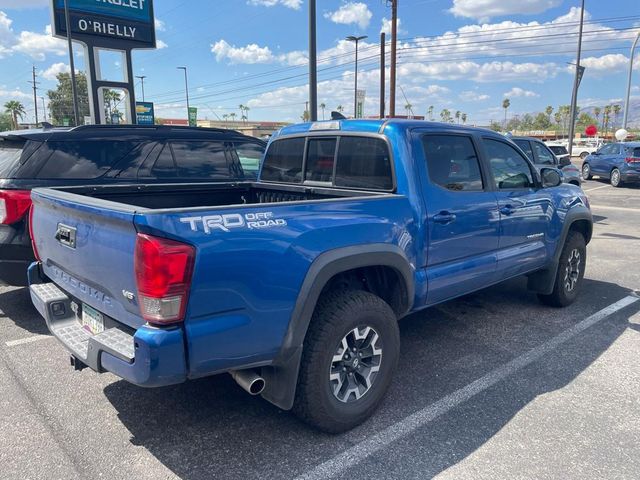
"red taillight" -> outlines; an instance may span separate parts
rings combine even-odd
[[[24,218],[31,205],[31,192],[23,190],[0,190],[0,223],[3,224],[8,225],[16,223]]]
[[[195,249],[189,245],[166,239],[138,233],[135,248],[135,273],[141,314],[146,321],[155,324],[169,324],[183,321],[189,292],[195,255]]]
[[[32,248],[35,256],[36,260],[40,262],[42,260],[41,259],[38,253],[34,236],[33,228],[33,224],[34,206],[32,205],[29,211],[29,217],[28,221],[29,227],[29,234],[31,241]]]
[[[626,159],[625,157],[625,162],[628,164],[636,164],[640,163],[640,157],[627,157]]]

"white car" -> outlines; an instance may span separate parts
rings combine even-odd
[[[572,157],[579,157],[584,160],[587,156],[595,152],[604,144],[600,141],[590,140],[577,140],[573,142],[573,146]],[[568,141],[554,141],[552,142],[546,142],[547,146],[562,146],[568,148]]]

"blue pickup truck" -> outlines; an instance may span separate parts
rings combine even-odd
[[[28,271],[32,300],[53,333],[71,353],[73,366],[111,373],[140,386],[156,387],[227,372],[244,388],[328,432],[351,429],[372,414],[388,388],[401,351],[397,321],[403,316],[520,275],[528,276],[528,285],[546,305],[561,307],[573,303],[580,289],[586,265],[586,247],[592,236],[592,218],[586,195],[577,187],[562,183],[562,174],[552,167],[537,171],[520,149],[507,139],[487,130],[417,121],[340,120],[284,127],[269,143],[258,181],[217,184],[80,187],[37,189],[32,193],[31,230],[37,260]]]

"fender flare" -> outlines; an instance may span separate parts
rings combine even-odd
[[[574,207],[568,211],[564,221],[563,227],[552,262],[545,268],[533,273],[528,276],[528,289],[541,294],[547,295],[552,293],[555,279],[559,265],[559,260],[567,238],[572,226],[579,221],[586,220],[590,226],[585,239],[587,244],[590,242],[593,230],[593,219],[591,211],[584,205]]]
[[[271,365],[262,369],[262,375],[265,380],[265,389],[262,395],[268,401],[285,410],[291,409],[294,401],[303,344],[315,307],[322,291],[330,279],[337,274],[357,268],[376,266],[391,267],[402,277],[404,285],[402,311],[398,316],[399,318],[405,315],[412,309],[415,292],[414,271],[403,251],[397,245],[381,244],[369,244],[335,249],[319,255],[310,266],[300,289],[280,351]]]

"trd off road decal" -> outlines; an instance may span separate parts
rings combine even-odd
[[[219,230],[227,233],[234,229],[240,228],[255,229],[264,229],[288,226],[285,219],[274,218],[273,212],[259,212],[257,213],[216,215],[180,218],[181,223],[189,224],[192,231],[196,232],[202,230],[206,234],[210,234],[215,230]]]

